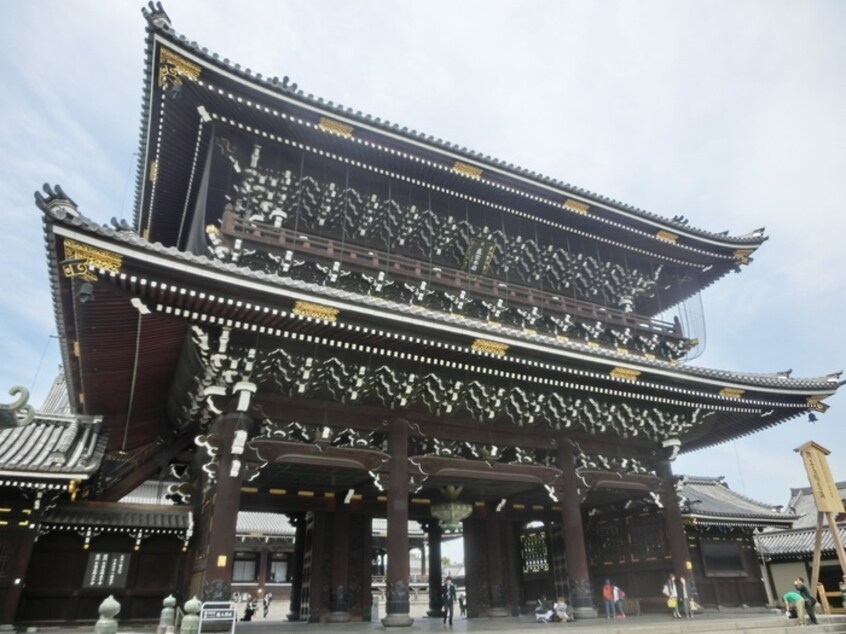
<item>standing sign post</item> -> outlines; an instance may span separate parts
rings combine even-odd
[[[816,595],[820,569],[823,521],[824,515],[828,520],[829,528],[841,568],[842,579],[846,584],[846,554],[835,519],[835,514],[845,512],[842,500],[829,468],[826,456],[831,452],[811,440],[795,450],[800,453],[803,459],[818,511],[810,588],[812,594]]]
[[[204,629],[207,631],[221,631],[223,626],[228,626],[230,634],[234,634],[235,630],[236,616],[236,608],[234,604],[230,602],[221,602],[206,602],[202,603],[200,614],[199,628],[197,634],[201,634]],[[204,627],[212,624],[216,627]]]

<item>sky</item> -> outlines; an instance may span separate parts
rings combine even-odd
[[[665,216],[685,215],[692,226],[739,235],[765,225],[770,239],[746,267],[703,292],[708,347],[695,365],[741,371],[772,372],[793,368],[793,377],[818,376],[845,369],[846,349],[842,323],[846,310],[846,221],[841,198],[846,163],[846,3],[834,1],[542,1],[275,1],[169,0],[163,3],[178,33],[264,76],[290,76],[304,91]],[[0,25],[0,115],[0,199],[5,200],[0,238],[0,302],[0,402],[14,384],[32,389],[31,403],[40,405],[60,363],[41,222],[32,194],[44,183],[60,184],[86,216],[106,225],[113,216],[131,221],[141,107],[145,27],[140,1],[31,0],[4,3]],[[682,456],[673,467],[676,473],[725,477],[731,488],[768,504],[787,504],[790,487],[808,486],[800,457],[792,450],[810,439],[828,448],[834,478],[846,481],[846,396],[837,394],[815,424],[804,417],[740,440]]]

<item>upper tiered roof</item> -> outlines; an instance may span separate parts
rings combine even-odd
[[[192,209],[198,198],[213,126],[230,134],[259,139],[263,145],[282,147],[342,168],[352,166],[371,175],[500,213],[516,222],[534,224],[566,240],[587,241],[601,249],[603,257],[665,269],[660,276],[660,297],[639,299],[642,314],[655,314],[689,297],[745,263],[766,238],[762,229],[735,236],[690,227],[679,217],[668,219],[499,160],[308,94],[286,79],[266,78],[218,56],[175,32],[160,3],[144,11],[148,24],[148,35],[135,223],[138,232],[153,241],[183,247]]]

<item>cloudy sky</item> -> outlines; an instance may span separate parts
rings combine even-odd
[[[846,166],[846,3],[834,1],[580,2],[560,1],[270,1],[170,0],[164,3],[175,29],[201,45],[267,76],[289,76],[305,91],[669,217],[682,213],[697,227],[740,234],[765,225],[771,239],[740,275],[732,275],[704,293],[708,346],[696,364],[717,368],[768,372],[793,368],[793,376],[818,376],[845,368],[846,346],[842,323],[846,312],[843,188]],[[2,337],[0,341],[0,396],[17,383],[33,389],[33,403],[41,403],[59,363],[40,218],[31,195],[45,182],[61,184],[86,215],[104,224],[112,217],[131,219],[141,100],[145,24],[137,1],[32,0],[4,3],[0,32],[1,67],[0,196],[5,200],[0,245]],[[731,487],[770,504],[786,504],[790,487],[807,486],[800,458],[791,450],[810,439],[831,449],[834,477],[846,481],[846,396],[830,398],[831,410],[812,425],[805,417],[752,437],[681,458],[675,472],[725,476]]]

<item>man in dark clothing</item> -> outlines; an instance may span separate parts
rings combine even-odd
[[[816,601],[810,592],[802,577],[798,577],[794,582],[795,590],[801,595],[804,600],[805,606],[805,610],[812,624],[817,625],[817,620],[814,612],[814,608]]]
[[[448,619],[450,625],[452,626],[454,609],[454,603],[456,599],[456,589],[453,583],[451,576],[447,576],[441,590],[441,594],[443,609],[443,621],[445,625]]]

